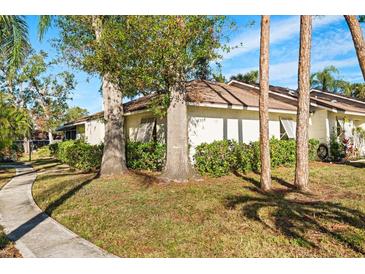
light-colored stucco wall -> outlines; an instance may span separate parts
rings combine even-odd
[[[330,134],[336,134],[337,122],[337,120],[343,120],[345,121],[344,125],[345,133],[346,137],[351,137],[353,134],[353,129],[359,126],[363,127],[365,122],[365,117],[352,115],[349,115],[341,113],[337,113],[329,112],[328,115],[330,127]]]
[[[139,131],[142,119],[151,118],[155,117],[152,112],[148,111],[140,113],[138,113],[125,116],[125,132],[127,139],[133,141],[137,141],[138,131]],[[165,124],[166,124],[164,120],[159,118],[156,118],[157,123],[156,126],[156,136],[159,142],[165,142]]]
[[[241,110],[225,109],[204,107],[188,106],[189,126],[188,130],[189,134],[190,156],[191,158],[195,152],[195,147],[202,143],[209,143],[218,140],[228,139],[246,143],[259,140],[259,114],[257,111]],[[285,119],[290,119],[295,121],[295,114],[269,113],[269,131],[270,137],[280,138],[280,118]]]
[[[246,143],[259,140],[259,111],[249,110],[228,109],[196,106],[188,106],[188,114],[189,122],[188,127],[190,154],[191,159],[195,152],[195,147],[204,142],[209,143],[218,140],[228,139]],[[365,117],[350,115],[345,115],[338,113],[334,113],[327,110],[316,109],[316,111],[310,115],[309,128],[309,138],[313,138],[318,140],[323,143],[328,143],[332,132],[336,130],[336,118],[342,119],[345,117],[352,122],[347,125],[350,132],[354,126],[365,128]],[[137,141],[138,131],[141,126],[141,120],[154,117],[152,112],[146,111],[125,116],[125,131],[127,139],[133,141]],[[100,144],[104,139],[105,127],[103,122],[99,120],[94,120],[85,123],[85,137],[86,141],[92,144]],[[296,114],[289,114],[270,112],[269,131],[270,137],[274,137],[280,139],[280,119],[288,119],[296,121]],[[157,123],[156,127],[158,141],[165,142],[165,129],[166,125],[165,120],[157,119]]]
[[[326,110],[321,110],[319,109],[314,111],[315,112],[310,114],[309,125],[309,131],[308,129],[309,138],[318,140],[322,143],[327,143],[329,142],[330,134],[330,125],[328,115],[328,111]]]
[[[93,145],[99,144],[103,142],[104,141],[105,131],[105,125],[103,121],[99,119],[98,120],[94,120],[88,121],[85,123],[85,141]]]

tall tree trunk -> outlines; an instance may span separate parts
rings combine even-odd
[[[345,18],[351,32],[351,33],[355,48],[358,59],[360,65],[364,80],[365,80],[365,43],[361,27],[359,22],[356,16],[352,15],[344,15]]]
[[[269,115],[268,111],[269,89],[269,53],[270,31],[270,16],[262,16],[261,21],[260,55],[260,86],[259,109],[260,131],[260,149],[261,171],[261,175],[260,179],[261,183],[261,189],[268,192],[271,188],[271,173],[270,156],[269,133]]]
[[[53,135],[50,129],[48,132],[49,144],[53,144],[54,142]]]
[[[188,152],[188,125],[187,108],[185,98],[185,88],[179,88],[173,87],[170,92],[171,96],[171,101],[167,111],[167,143],[166,162],[164,170],[161,176],[161,178],[167,181],[185,182],[186,181],[193,176],[193,171],[190,164]]]
[[[29,139],[26,137],[24,137],[23,140],[23,147],[24,153],[25,155],[29,153]]]
[[[301,16],[300,21],[300,46],[299,55],[298,78],[298,104],[297,115],[296,138],[296,162],[295,185],[300,191],[308,191],[309,170],[308,143],[309,112],[310,102],[310,69],[311,47],[312,23],[312,16]]]
[[[116,85],[110,80],[110,75],[106,74],[102,76],[102,87],[104,111],[104,118],[106,122],[105,127],[104,148],[100,173],[103,176],[108,176],[121,175],[127,171],[126,160],[125,145],[124,122],[122,99],[123,98],[122,93]],[[100,16],[92,16],[92,24],[95,31],[96,41],[100,41],[102,32],[102,20]]]

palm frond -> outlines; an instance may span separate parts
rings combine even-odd
[[[38,32],[38,38],[41,42],[46,32],[49,28],[51,25],[52,20],[52,16],[46,15],[41,15],[40,17],[39,15]]]
[[[10,67],[18,67],[22,63],[29,51],[31,47],[29,43],[28,34],[28,28],[24,16],[0,16],[0,28],[1,32],[0,45],[3,50],[6,59]]]

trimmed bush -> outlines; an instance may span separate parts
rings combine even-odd
[[[92,145],[88,144],[83,141],[79,140],[76,141],[70,140],[58,143],[57,149],[53,148],[54,149],[50,151],[55,151],[55,155],[57,159],[66,164],[70,166],[78,169],[87,171],[90,170],[94,170],[100,168],[102,158],[103,150],[103,145]]]
[[[339,142],[334,138],[331,138],[330,143],[330,156],[331,160],[335,161],[339,161],[345,157],[346,155],[345,149],[344,145]]]
[[[53,156],[55,156],[58,150],[58,144],[60,143],[54,143],[49,145],[48,146],[50,151],[50,155]]]
[[[82,170],[94,170],[100,168],[103,154],[103,145],[91,145],[81,140],[73,141],[75,140],[68,140],[57,144],[53,144],[48,147],[52,155],[62,162],[72,167]],[[165,145],[155,142],[141,143],[143,142],[127,142],[127,166],[132,169],[139,169],[155,171],[161,170],[164,165],[166,149]]]
[[[138,169],[154,171],[158,171],[162,170],[165,162],[166,146],[163,144],[156,142],[145,142],[147,143],[139,142],[127,142],[127,167],[133,169]]]
[[[194,156],[195,166],[199,173],[203,175],[208,175],[214,177],[218,177],[226,175],[230,172],[240,172],[244,173],[250,171],[260,172],[260,151],[259,142],[252,142],[249,144],[239,144],[235,141],[223,140],[221,141],[215,141],[209,144],[203,143],[196,148],[196,153]],[[270,147],[271,165],[273,168],[284,165],[287,166],[291,166],[295,164],[296,158],[296,144],[295,140],[280,140],[273,138],[270,141]],[[310,160],[316,159],[317,151],[319,143],[317,140],[309,140],[309,156]]]
[[[221,141],[215,141],[211,143],[204,143],[200,145],[196,148],[196,152],[194,157],[195,161],[195,166],[199,173],[203,175],[207,174],[216,177],[227,175],[232,169],[232,167],[236,166],[236,158],[235,154],[238,153],[237,146],[237,142],[226,140]]]
[[[309,142],[309,160],[314,161],[314,160],[318,160],[318,157],[317,153],[319,146],[320,142],[318,140],[314,139],[310,139]]]
[[[48,144],[47,146],[44,146],[39,148],[34,152],[36,153],[38,157],[49,157],[51,156],[51,152]]]

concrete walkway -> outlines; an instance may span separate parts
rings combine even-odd
[[[9,239],[15,242],[18,249],[24,257],[37,257],[44,258],[48,257],[65,258],[69,258],[73,257],[78,258],[115,257],[75,234],[51,218],[40,210],[33,200],[31,189],[36,176],[36,174],[30,166],[16,166],[16,175],[0,192],[0,224],[4,227]]]

